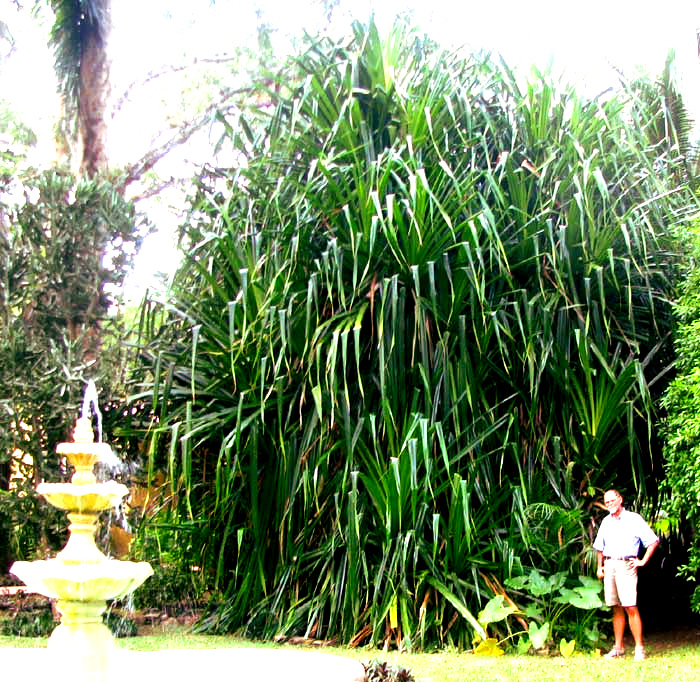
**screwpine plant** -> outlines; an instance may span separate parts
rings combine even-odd
[[[653,421],[649,378],[662,367],[675,256],[669,227],[683,219],[689,197],[670,181],[676,159],[669,153],[662,162],[629,120],[646,112],[630,90],[602,100],[588,100],[537,72],[522,82],[502,62],[445,54],[400,23],[383,41],[371,22],[344,44],[315,41],[260,98],[266,106],[223,118],[237,167],[203,169],[181,234],[184,256],[167,301],[148,300],[143,308],[142,399],[150,399],[154,420],[145,425],[151,476],[165,472],[165,502],[142,531],[145,536],[167,527],[185,564],[195,567],[219,600],[199,627],[265,637],[282,634],[411,647],[450,644],[470,649],[474,632],[484,632],[475,614],[498,590],[499,581],[539,566],[544,574],[586,566],[584,550],[593,497],[615,477],[629,477],[643,492],[653,457],[647,424]]]

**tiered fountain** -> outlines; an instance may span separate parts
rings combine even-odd
[[[50,659],[51,677],[74,682],[107,682],[114,677],[112,661],[115,647],[111,631],[101,622],[108,600],[123,598],[143,583],[152,573],[151,565],[142,561],[138,563],[108,559],[95,545],[95,536],[98,513],[116,506],[128,493],[128,489],[115,481],[97,482],[93,470],[96,462],[113,458],[110,446],[101,441],[101,423],[98,443],[94,441],[92,422],[89,416],[89,395],[96,392],[91,382],[81,416],[77,421],[72,442],[58,444],[57,453],[66,457],[75,470],[70,483],[41,483],[36,491],[53,506],[66,511],[70,522],[70,537],[64,549],[53,559],[29,562],[15,562],[10,570],[33,590],[55,600],[61,620],[49,639],[47,653]],[[99,419],[95,397],[93,401]]]

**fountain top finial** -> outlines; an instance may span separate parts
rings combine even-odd
[[[57,445],[57,453],[66,455],[75,469],[71,482],[78,485],[90,485],[97,482],[92,468],[99,460],[111,456],[111,449],[108,444],[102,442],[101,425],[101,415],[97,403],[97,393],[94,381],[89,380],[82,406],[81,416],[77,419],[73,435],[73,442],[61,443]],[[98,441],[95,443],[91,414],[91,406],[97,418],[98,434]]]
[[[75,443],[94,443],[94,436],[91,418],[83,416],[77,419],[73,435],[73,439]]]

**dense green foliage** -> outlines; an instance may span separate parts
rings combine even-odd
[[[239,161],[236,167],[204,169],[182,237],[187,253],[169,300],[144,307],[144,397],[151,395],[154,419],[148,430],[149,472],[164,471],[163,505],[144,535],[144,548],[171,532],[170,548],[224,599],[203,625],[210,630],[243,630],[251,635],[296,634],[417,646],[450,642],[466,647],[480,626],[473,615],[509,575],[585,572],[594,500],[603,488],[632,481],[635,492],[654,492],[651,381],[668,363],[669,304],[676,260],[671,233],[691,198],[675,183],[682,161],[674,147],[653,146],[645,132],[658,113],[632,91],[592,101],[536,72],[524,83],[500,62],[441,54],[400,26],[383,42],[372,24],[345,46],[318,42],[292,63],[263,99],[267,106],[226,119],[227,137]]]
[[[60,480],[66,475],[54,451],[57,444],[70,439],[88,378],[98,380],[104,408],[110,396],[122,394],[125,371],[122,330],[109,312],[144,233],[132,204],[124,200],[107,181],[77,180],[69,173],[51,170],[13,178],[22,192],[19,202],[2,207],[8,223],[0,232],[0,446],[0,534],[3,565],[13,559],[29,559],[61,546],[66,530],[65,515],[43,503],[33,490],[41,480]]]
[[[663,397],[663,405],[666,411],[664,430],[666,482],[672,516],[677,522],[688,522],[691,531],[687,541],[689,553],[688,561],[683,570],[689,578],[694,579],[700,566],[700,541],[696,532],[700,524],[700,288],[700,273],[697,268],[698,242],[697,235],[693,232],[688,235],[691,242],[692,266],[682,284],[680,296],[675,309],[677,324],[674,334],[674,345],[676,357],[675,377]],[[693,600],[695,609],[700,609],[700,599],[697,595]]]

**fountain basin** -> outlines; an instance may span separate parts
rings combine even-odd
[[[80,418],[76,426],[76,442],[59,443],[56,449],[58,454],[65,455],[75,470],[71,480],[73,484],[94,484],[96,480],[93,470],[94,465],[101,460],[109,461],[113,457],[111,447],[106,443],[100,442],[96,443],[92,442],[92,429],[89,419]]]
[[[20,561],[13,564],[10,571],[32,589],[39,593],[62,602],[103,602],[124,597],[142,584],[153,572],[150,564],[143,562],[131,562],[106,559],[102,561],[91,563],[67,563],[58,558],[29,562]]]
[[[53,506],[63,510],[81,513],[103,511],[115,507],[129,492],[126,486],[115,481],[109,481],[102,483],[83,484],[67,483],[42,483],[37,488],[37,492],[42,496]]]
[[[85,442],[85,440],[80,440],[76,442],[69,442],[59,443],[56,448],[56,452],[67,456],[71,462],[77,467],[91,467],[102,458],[110,459],[112,456],[112,449],[108,443],[104,442]]]

